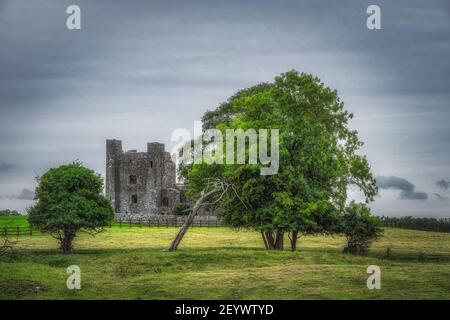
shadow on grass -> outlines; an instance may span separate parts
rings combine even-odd
[[[161,248],[148,248],[122,249],[118,248],[100,249],[84,249],[76,250],[71,254],[64,254],[56,249],[37,250],[33,249],[21,249],[19,259],[0,260],[2,262],[13,263],[30,262],[58,268],[66,267],[72,264],[84,264],[92,267],[109,265],[120,276],[126,276],[126,270],[133,270],[132,274],[138,274],[145,271],[160,273],[168,271],[196,271],[220,268],[228,269],[265,267],[279,264],[326,265],[364,265],[381,263],[388,261],[395,263],[446,263],[450,262],[450,254],[427,254],[419,252],[393,251],[387,257],[385,251],[379,249],[370,251],[368,255],[360,256],[345,254],[338,248],[300,248],[297,252],[286,251],[269,251],[259,247],[228,247],[224,246],[211,248],[194,248],[184,247],[175,252],[166,252]]]
[[[389,253],[382,250],[378,250],[371,253],[370,255],[378,259],[387,261],[398,262],[407,262],[434,263],[432,264],[439,263],[446,263],[450,262],[450,254],[442,253],[429,253],[422,251],[404,251],[400,250]]]
[[[37,281],[26,279],[7,279],[2,281],[0,288],[0,299],[19,299],[25,296],[30,295],[35,295],[42,292],[46,291],[48,288],[41,283]]]

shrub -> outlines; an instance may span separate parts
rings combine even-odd
[[[189,214],[189,210],[187,209],[191,208],[188,206],[190,205],[179,203],[172,208],[172,214],[175,215],[180,216],[184,215],[188,215]]]
[[[110,201],[103,196],[103,181],[101,177],[92,170],[82,166],[79,162],[74,163],[51,169],[38,179],[38,186],[36,189],[36,204],[28,210],[29,215],[28,218],[29,223],[41,231],[50,234],[59,241],[61,250],[66,253],[72,251],[73,247],[72,243],[78,232],[85,232],[92,234],[102,231],[102,228],[111,224],[114,214]]]
[[[346,209],[343,218],[342,233],[347,237],[347,244],[344,249],[344,253],[357,254],[366,254],[371,244],[381,236],[383,232],[382,227],[381,229],[379,219],[371,215],[370,210],[365,204],[351,202],[349,206]]]

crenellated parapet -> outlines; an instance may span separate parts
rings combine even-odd
[[[157,142],[147,143],[147,152],[139,152],[136,150],[123,151],[121,140],[107,140],[106,145],[106,195],[111,201],[116,212],[120,214],[131,215],[161,214],[165,214],[169,213],[172,207],[181,201],[180,192],[176,184],[176,167],[169,153],[165,151],[165,145]]]

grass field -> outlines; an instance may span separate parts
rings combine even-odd
[[[266,252],[258,233],[246,231],[238,231],[225,228],[193,228],[189,230],[178,251],[174,253],[162,252],[176,232],[177,228],[137,227],[114,227],[93,238],[87,235],[80,236],[75,242],[76,254],[64,255],[56,251],[57,243],[50,236],[22,236],[18,238],[19,257],[0,259],[0,299],[450,299],[450,234],[393,229],[386,229],[384,238],[376,243],[368,256],[358,257],[341,254],[345,239],[338,237],[309,237],[300,239],[298,252]],[[68,290],[66,286],[66,268],[70,265],[78,265],[81,269],[81,290]],[[366,268],[372,264],[380,266],[382,286],[381,290],[368,290],[366,286],[367,277]],[[387,256],[387,247],[392,248]]]
[[[25,216],[0,216],[0,227],[5,226],[28,226],[28,224],[27,220]]]

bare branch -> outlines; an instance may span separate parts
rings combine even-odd
[[[16,242],[11,241],[8,236],[3,236],[3,242],[4,243],[0,244],[0,257],[3,256],[5,256],[10,253],[14,250],[14,244],[15,246]]]
[[[222,199],[224,195],[228,193],[232,184],[227,181],[214,178],[206,178],[205,188],[201,191],[199,199],[196,202],[183,225],[180,229],[170,245],[166,250],[169,251],[175,251],[183,238],[189,227],[192,223],[200,208],[206,205],[213,205],[219,203]],[[211,197],[215,197],[212,202],[206,201],[211,198]]]

